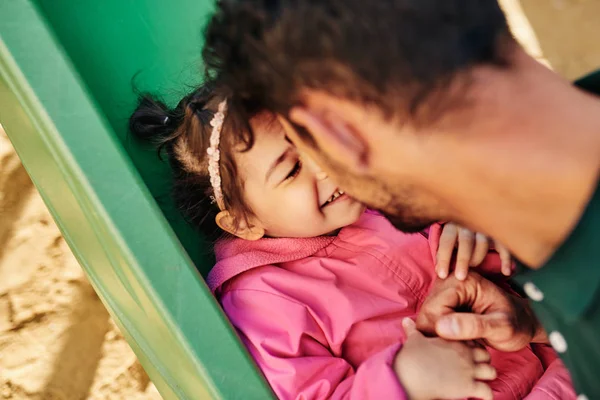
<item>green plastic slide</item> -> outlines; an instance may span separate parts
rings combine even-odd
[[[202,30],[212,8],[209,0],[0,0],[0,120],[28,172],[94,287],[165,399],[269,399],[272,393],[201,278],[213,264],[210,246],[186,224],[175,209],[169,196],[170,177],[167,163],[159,160],[154,149],[141,147],[127,134],[127,120],[135,104],[134,81],[138,89],[161,93],[171,105],[200,81]]]

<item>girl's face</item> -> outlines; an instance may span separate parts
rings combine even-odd
[[[264,229],[265,235],[273,237],[314,237],[332,233],[345,226],[352,224],[358,219],[365,209],[363,205],[342,192],[332,180],[314,164],[300,158],[298,152],[285,135],[284,129],[276,118],[260,116],[251,122],[255,135],[255,143],[251,150],[236,155],[238,170],[243,180],[245,199],[256,217],[250,219],[250,223]]]

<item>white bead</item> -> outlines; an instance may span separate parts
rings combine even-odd
[[[581,394],[575,399],[578,400],[588,400],[588,398],[585,394]]]
[[[543,300],[544,299],[544,295],[542,291],[534,284],[532,282],[528,282],[523,285],[523,288],[528,297],[533,300],[537,302],[539,302]]]
[[[566,352],[568,347],[567,343],[565,339],[561,333],[557,331],[554,331],[549,334],[549,340],[552,346],[558,354],[559,353],[564,353]]]

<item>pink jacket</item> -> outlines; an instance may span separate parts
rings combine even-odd
[[[263,239],[255,242],[236,240],[221,242],[217,247],[217,263],[209,275],[208,282],[228,316],[279,398],[284,399],[355,399],[359,400],[406,399],[405,394],[392,368],[393,361],[405,338],[401,322],[404,316],[415,317],[435,278],[433,256],[436,250],[441,229],[438,225],[431,228],[428,238],[421,234],[405,234],[394,229],[385,218],[367,211],[358,222],[341,230],[338,236],[300,239]],[[496,399],[575,399],[568,374],[552,350],[545,346],[533,346],[514,353],[502,353],[489,348],[499,377],[492,384]],[[499,269],[498,256],[487,256],[486,267]]]

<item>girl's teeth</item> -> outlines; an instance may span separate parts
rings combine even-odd
[[[337,191],[328,199],[327,203],[329,203],[333,201],[345,193],[342,191]]]

